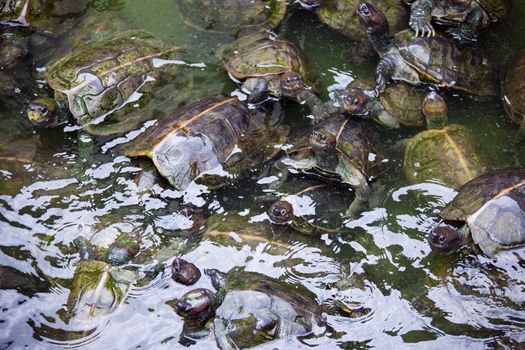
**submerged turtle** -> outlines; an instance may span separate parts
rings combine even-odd
[[[356,10],[360,20],[361,25],[381,59],[376,68],[376,78],[375,91],[377,95],[385,90],[386,83],[390,80],[403,81],[413,85],[419,85],[424,80],[479,97],[496,96],[494,71],[489,64],[487,58],[477,49],[470,47],[461,47],[456,43],[440,35],[429,38],[423,38],[415,37],[411,30],[405,30],[398,33],[393,37],[390,35],[388,22],[383,14],[373,6],[363,1]]]
[[[352,40],[369,46],[366,36],[361,29],[359,23],[355,10],[359,3],[359,0],[318,0],[314,3],[311,1],[307,1],[307,7],[318,7],[315,9],[321,22],[338,31]],[[386,16],[394,31],[399,31],[408,28],[407,21],[408,23],[409,13],[406,7],[400,0],[372,0],[371,3],[379,8]],[[300,0],[300,3],[304,5],[306,3]]]
[[[175,3],[178,8],[177,12],[180,17],[182,22],[193,28],[204,31],[211,32],[218,32],[236,35],[240,33],[252,30],[271,29],[275,28],[285,17],[288,2],[279,0],[196,0],[176,0]]]
[[[230,46],[223,58],[225,67],[232,77],[243,82],[241,90],[249,95],[248,101],[254,103],[261,102],[269,95],[279,98],[283,97],[302,103],[306,102],[313,109],[322,107],[322,102],[308,87],[315,86],[316,72],[306,61],[298,48],[290,42],[284,39],[270,37],[268,34],[251,34],[243,37]]]
[[[303,181],[287,181],[283,186],[290,189],[289,194],[284,195],[277,201],[271,205],[267,211],[268,216],[273,223],[280,224],[290,225],[296,230],[305,234],[324,233],[340,233],[346,231],[343,224],[345,212],[354,200],[354,196],[349,193],[349,189],[331,184],[300,180]],[[280,191],[286,190],[280,187]]]
[[[184,317],[186,322],[198,319],[204,320],[215,316],[213,323],[215,337],[219,347],[223,349],[241,349],[248,348],[287,337],[305,336],[312,333],[315,327],[323,324],[321,308],[313,294],[303,286],[299,285],[290,286],[274,279],[258,273],[248,272],[241,269],[235,269],[225,274],[215,270],[205,270],[205,273],[211,277],[213,286],[217,289],[217,293],[200,289],[188,293],[178,301],[175,307],[178,314]]]
[[[76,266],[75,272],[71,284],[71,289],[67,301],[67,312],[66,321],[73,317],[84,319],[104,315],[113,311],[124,299],[129,288],[135,281],[137,277],[134,272],[111,266],[101,261],[94,260],[80,261]]]
[[[272,145],[283,143],[289,128],[279,125],[281,114],[278,104],[274,104],[275,108],[271,111],[262,108],[252,109],[235,97],[215,96],[198,100],[175,111],[147,131],[125,149],[124,153],[131,157],[145,156],[151,158],[160,174],[165,177],[176,189],[185,189],[190,182],[196,180],[212,188],[222,187],[232,180],[245,175],[269,157],[274,155],[278,150]]]
[[[118,109],[123,107],[137,90],[157,76],[161,71],[154,60],[171,58],[173,53],[181,49],[177,47],[167,47],[148,33],[140,31],[127,31],[113,38],[80,46],[48,67],[45,74],[46,81],[53,90],[55,95],[54,99],[48,98],[38,98],[30,104],[28,111],[28,117],[33,124],[40,127],[53,127],[66,120],[70,113],[80,125],[86,125],[98,117],[102,117]]]
[[[296,170],[349,184],[355,191],[355,198],[344,216],[353,217],[357,215],[363,204],[367,203],[370,193],[369,181],[380,175],[387,168],[381,150],[365,127],[363,122],[349,119],[342,115],[337,115],[326,120],[315,127],[310,133],[307,145],[302,139],[290,153],[278,161],[275,166],[280,173],[280,180],[272,182],[272,187],[277,188],[284,182],[290,170]]]
[[[406,176],[410,183],[418,183],[430,180],[437,180],[456,189],[467,182],[483,174],[486,169],[485,162],[478,152],[471,132],[466,128],[457,124],[446,125],[447,121],[447,106],[443,98],[432,91],[425,99],[423,103],[423,112],[427,120],[428,130],[421,132],[410,139],[406,147],[404,159],[404,167]]]
[[[27,45],[28,47],[27,30],[23,28],[13,27],[0,27],[0,70],[4,70],[13,66],[22,59],[26,55],[28,50]]]
[[[481,176],[467,183],[460,188],[456,197],[441,211],[440,215],[444,222],[434,228],[428,236],[428,241],[432,250],[443,253],[454,252],[472,241],[480,247],[484,254],[492,258],[498,251],[515,247],[525,244],[525,169],[513,169],[511,170],[503,170]]]
[[[508,68],[505,75],[502,86],[502,98],[504,106],[508,116],[515,122],[519,124],[521,128],[525,131],[525,50],[522,50],[511,57],[507,66]]]
[[[413,86],[399,83],[388,85],[378,99],[372,92],[373,85],[366,82],[357,82],[350,85],[341,96],[341,106],[352,115],[366,118],[370,118],[381,124],[391,128],[396,128],[400,125],[412,127],[420,127],[424,126],[425,119],[421,108],[426,94],[423,90]]]
[[[454,27],[447,31],[454,38],[461,41],[476,41],[480,30],[486,27],[491,23],[499,20],[506,15],[506,11],[505,0],[405,0],[405,2],[411,4],[411,14],[409,24],[414,31],[416,36],[435,36],[435,31],[430,21],[433,20],[439,25],[450,26]]]

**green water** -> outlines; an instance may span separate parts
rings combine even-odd
[[[345,233],[307,237],[291,230],[272,230],[265,219],[266,202],[259,200],[265,187],[258,182],[259,172],[229,188],[212,192],[197,185],[185,191],[175,191],[165,182],[150,191],[142,191],[135,178],[150,165],[148,161],[132,161],[122,155],[121,148],[131,135],[89,137],[71,122],[54,130],[34,130],[22,113],[32,93],[45,93],[29,83],[36,79],[43,88],[41,68],[62,54],[58,39],[57,46],[33,53],[13,69],[22,90],[13,97],[0,96],[1,141],[0,184],[0,261],[2,289],[0,293],[0,348],[178,348],[183,321],[167,303],[197,287],[212,288],[209,278],[203,276],[195,286],[185,287],[171,280],[170,263],[178,255],[201,268],[216,268],[225,272],[237,266],[290,283],[299,283],[312,291],[321,305],[336,295],[371,310],[368,314],[354,319],[326,314],[328,328],[307,339],[292,338],[267,344],[265,348],[291,349],[316,347],[320,349],[409,348],[516,348],[525,342],[525,274],[523,249],[501,254],[492,260],[469,249],[445,257],[432,253],[424,236],[437,222],[438,211],[454,197],[456,191],[436,183],[410,185],[406,182],[399,153],[392,152],[389,172],[373,184],[369,209],[358,219],[346,223]],[[239,88],[229,79],[218,58],[221,46],[234,39],[229,35],[195,31],[182,23],[173,0],[126,0],[88,7],[82,17],[113,15],[131,28],[147,30],[169,44],[186,48],[181,58],[194,78],[189,95],[195,98],[220,93],[229,94]],[[123,232],[139,235],[141,252],[127,267],[139,276],[120,303],[111,313],[91,318],[64,317],[79,254],[72,246],[73,240],[81,235],[100,247],[107,247]],[[356,45],[320,23],[312,12],[294,10],[274,32],[294,42],[319,71],[322,99],[354,79],[373,78],[377,58],[355,57]],[[450,120],[470,128],[493,169],[525,165],[524,140],[519,137],[517,126],[510,122],[498,100],[480,102],[448,95]],[[512,0],[507,18],[484,31],[480,42],[498,69],[504,68],[505,57],[525,46],[525,7],[520,0]],[[160,91],[135,113],[140,127],[146,119],[161,119],[172,105],[184,102]],[[187,221],[177,213],[188,204],[201,210],[209,219],[203,237],[189,237],[180,233]],[[285,121],[296,133],[308,126],[307,109],[285,102]],[[413,134],[413,130],[387,130],[373,125],[374,133],[387,149]],[[207,335],[189,347],[197,349],[217,348],[212,335]],[[344,286],[328,288],[326,284],[338,281]],[[341,283],[347,269],[352,273]]]

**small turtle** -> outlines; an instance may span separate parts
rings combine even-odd
[[[512,120],[520,125],[521,129],[525,131],[525,50],[522,50],[512,56],[507,65],[508,68],[502,83],[502,95],[503,105],[508,115]]]
[[[249,31],[257,30],[272,29],[276,27],[285,17],[287,9],[287,2],[279,0],[196,0],[176,0],[175,3],[178,9],[177,13],[180,17],[181,21],[190,27],[199,30],[209,32],[217,32],[235,35]]]
[[[140,157],[145,156],[151,158],[158,171],[177,189],[185,189],[189,183],[195,180],[212,188],[224,187],[228,182],[245,175],[255,167],[278,151],[273,145],[283,143],[289,128],[279,125],[281,118],[280,107],[270,111],[262,108],[251,109],[235,97],[216,96],[200,99],[175,111],[141,135],[123,150],[126,155],[132,157]]]
[[[478,35],[480,30],[486,27],[492,22],[498,21],[506,15],[506,11],[505,0],[405,0],[406,3],[411,4],[411,14],[409,23],[411,28],[415,31],[416,36],[425,36],[429,37],[435,35],[435,31],[431,23],[432,20],[439,25],[452,26],[447,31],[453,38],[461,41],[470,42],[477,41]]]
[[[286,337],[297,336],[304,336],[312,333],[315,326],[323,325],[321,308],[313,294],[303,286],[299,285],[290,286],[274,279],[258,273],[249,272],[236,268],[225,274],[215,270],[205,270],[205,273],[211,277],[213,286],[217,289],[217,293],[200,289],[188,293],[178,301],[175,307],[176,311],[185,318],[185,324],[198,319],[202,322],[196,327],[202,327],[205,318],[215,317],[213,323],[215,338],[220,349],[241,349],[255,346]]]
[[[450,253],[458,250],[472,241],[489,257],[494,257],[498,251],[525,245],[525,169],[509,169],[483,175],[467,183],[460,188],[456,197],[441,211],[440,216],[444,221],[434,228],[428,236],[428,241],[432,250],[442,253]]]
[[[271,221],[276,224],[289,224],[297,231],[310,235],[316,233],[340,233],[346,231],[343,224],[345,211],[350,206],[354,199],[347,188],[319,182],[307,181],[300,179],[300,181],[287,181],[283,187],[290,189],[289,193],[283,196],[269,207],[267,213]],[[280,192],[286,189],[280,188]]]
[[[284,97],[301,103],[306,102],[313,110],[316,106],[321,107],[322,103],[315,93],[308,88],[316,85],[317,73],[307,62],[298,48],[287,40],[269,36],[268,34],[259,33],[244,36],[231,45],[223,54],[224,65],[231,77],[239,81],[243,81],[241,90],[249,95],[248,102],[257,103],[266,99],[268,95],[279,98]]]
[[[355,190],[355,198],[344,216],[355,217],[361,210],[363,205],[368,202],[370,191],[369,182],[386,170],[386,161],[383,157],[381,148],[376,144],[363,122],[345,118],[345,115],[337,115],[322,122],[311,131],[307,143],[302,138],[289,153],[275,164],[275,170],[280,171],[280,179],[272,183],[272,188],[279,188],[287,177],[290,170],[296,170],[334,180],[347,184]]]
[[[385,90],[386,84],[389,80],[403,81],[413,85],[419,85],[424,80],[449,88],[467,93],[475,97],[488,97],[497,95],[494,72],[487,59],[480,51],[470,47],[461,47],[456,43],[440,35],[429,38],[423,38],[415,37],[411,30],[405,30],[397,33],[393,38],[390,34],[388,22],[383,14],[373,6],[365,2],[361,2],[356,10],[363,30],[367,33],[370,41],[381,58],[376,69],[376,83],[374,89],[377,95]]]
[[[399,83],[388,85],[378,99],[372,92],[373,84],[359,81],[351,84],[341,96],[341,106],[352,115],[366,118],[370,118],[382,125],[392,128],[396,128],[401,125],[411,127],[424,127],[425,119],[421,108],[426,94],[423,90],[413,86]]]
[[[126,31],[117,36],[107,40],[97,41],[78,47],[57,61],[53,63],[46,69],[45,78],[48,85],[54,90],[54,99],[45,97],[37,99],[31,103],[28,109],[29,120],[36,126],[43,127],[54,127],[66,120],[70,113],[80,125],[85,125],[91,122],[96,118],[101,118],[122,107],[130,97],[160,71],[153,60],[170,58],[172,53],[179,51],[180,47],[168,47],[148,33],[140,31]]]
[[[437,180],[456,189],[467,182],[483,174],[486,170],[485,162],[478,152],[471,132],[466,128],[457,124],[446,125],[447,121],[447,106],[442,97],[435,92],[431,92],[425,99],[423,103],[423,112],[427,120],[428,130],[419,133],[410,139],[406,147],[404,159],[404,167],[406,176],[410,183],[418,183],[430,180]]]

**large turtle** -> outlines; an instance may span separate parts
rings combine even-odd
[[[238,81],[243,81],[241,89],[249,95],[248,101],[254,103],[261,102],[269,95],[279,98],[284,97],[302,103],[307,102],[313,109],[322,107],[322,102],[308,87],[315,87],[317,76],[315,71],[307,62],[298,48],[286,39],[271,37],[267,34],[259,33],[244,36],[229,46],[223,57],[225,67],[231,76]]]
[[[433,19],[438,25],[453,26],[448,31],[454,39],[467,42],[476,41],[480,30],[486,27],[492,22],[498,21],[505,16],[506,12],[505,0],[405,0],[406,3],[411,4],[410,26],[415,31],[415,35],[427,36],[431,36],[435,35],[435,31],[431,23]]]
[[[440,35],[428,38],[414,37],[412,30],[405,30],[398,33],[393,37],[389,34],[389,25],[383,13],[368,3],[362,1],[356,10],[360,20],[361,25],[381,59],[376,68],[376,79],[375,90],[376,94],[383,92],[388,81],[393,80],[403,81],[413,85],[420,85],[422,80],[467,93],[475,97],[487,97],[496,95],[494,71],[481,51],[471,47],[461,47],[456,43]]]
[[[515,247],[525,244],[525,169],[512,169],[510,170],[503,170],[481,176],[467,183],[460,188],[456,197],[441,211],[440,215],[444,222],[434,228],[428,236],[428,241],[432,249],[437,252],[446,253],[454,252],[472,241],[480,247],[484,254],[492,258],[498,251]]]
[[[331,184],[309,181],[302,179],[288,181],[278,190],[288,192],[269,207],[267,213],[271,221],[276,224],[285,225],[291,225],[295,230],[309,235],[317,233],[340,233],[346,231],[343,224],[346,210],[350,206],[354,199],[353,195],[349,194],[349,189],[341,186],[335,186]]]
[[[45,78],[47,83],[54,90],[54,99],[46,97],[39,98],[32,102],[28,109],[28,116],[30,121],[38,127],[53,127],[66,120],[70,113],[80,125],[85,125],[97,118],[102,118],[126,104],[137,90],[160,75],[159,64],[154,59],[167,59],[172,58],[174,52],[179,51],[179,47],[168,47],[148,33],[141,31],[127,31],[113,38],[79,46],[68,54],[52,64],[46,69]]]
[[[344,216],[355,217],[361,210],[363,205],[368,202],[370,191],[369,182],[386,170],[386,160],[383,156],[381,148],[376,143],[371,134],[367,129],[364,122],[345,118],[345,115],[337,115],[323,121],[310,132],[307,142],[304,138],[296,143],[296,147],[275,164],[275,170],[279,171],[279,179],[272,183],[272,188],[279,188],[287,177],[290,170],[296,170],[333,180],[340,181],[351,186],[355,191],[355,198]]]
[[[363,81],[357,81],[348,86],[340,98],[342,107],[352,115],[355,116],[372,119],[381,124],[391,128],[398,128],[400,125],[412,127],[420,127],[424,126],[425,120],[421,107],[426,94],[422,89],[410,85],[398,83],[388,85],[378,99],[372,91],[374,85]]]
[[[466,127],[456,124],[447,125],[447,106],[443,98],[433,91],[425,99],[423,103],[423,112],[427,120],[428,130],[419,133],[410,139],[406,147],[404,159],[404,167],[406,176],[410,183],[418,183],[430,180],[437,180],[456,189],[467,182],[483,174],[487,170],[484,160],[478,152],[472,133]]]
[[[196,0],[176,0],[177,12],[182,22],[193,28],[209,32],[218,32],[236,35],[248,31],[266,29],[273,29],[283,20],[286,14],[287,2],[279,0]]]
[[[212,188],[222,187],[231,181],[244,175],[277,151],[274,144],[283,142],[288,132],[288,127],[278,125],[281,118],[280,107],[269,111],[263,108],[251,109],[235,97],[217,96],[200,99],[174,111],[157,124],[149,129],[123,151],[130,157],[150,157],[158,170],[176,189],[184,189],[194,179]]]
[[[519,124],[521,128],[525,131],[525,49],[518,52],[512,56],[507,65],[507,70],[502,85],[502,101],[508,116],[515,122]]]
[[[303,286],[299,285],[290,286],[277,280],[258,273],[249,272],[236,268],[225,274],[215,270],[205,270],[205,273],[211,277],[213,286],[217,289],[217,294],[205,289],[192,290],[178,300],[175,306],[177,313],[185,318],[186,323],[200,318],[204,322],[215,314],[213,325],[215,337],[220,349],[241,349],[248,348],[287,337],[305,336],[312,333],[315,327],[323,324],[321,308],[313,294]]]

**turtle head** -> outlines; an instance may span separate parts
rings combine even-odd
[[[381,34],[389,32],[389,27],[388,22],[386,18],[382,12],[370,4],[366,2],[361,2],[356,9],[356,13],[359,19],[360,24],[363,29],[368,34]]]
[[[288,72],[283,74],[281,81],[281,89],[283,96],[287,97],[291,97],[295,95],[299,91],[305,89],[305,83],[303,78],[298,74],[294,72]]]
[[[370,98],[365,94],[363,90],[359,88],[353,88],[351,89],[347,89],[342,97],[342,107],[352,115],[359,116],[366,116],[369,112],[369,107],[368,103]]]
[[[214,316],[216,307],[217,306],[214,299],[214,293],[207,289],[203,288],[197,288],[186,293],[175,303],[175,312],[186,321],[192,323],[203,323]]]
[[[313,151],[319,155],[333,155],[336,148],[336,136],[323,130],[315,130],[311,132],[309,141]]]
[[[432,90],[425,98],[422,105],[422,111],[426,118],[427,124],[427,129],[441,129],[447,124],[448,120],[448,109],[447,105],[445,101],[439,94]]]
[[[431,249],[436,252],[445,254],[457,251],[469,241],[468,225],[459,226],[453,223],[447,222],[442,222],[428,234],[427,239]]]
[[[293,218],[294,214],[293,207],[288,201],[280,200],[271,205],[272,206],[268,209],[267,213],[270,218],[274,223],[279,224],[284,224],[290,222]]]
[[[59,123],[59,114],[60,109],[57,102],[50,98],[38,98],[30,103],[27,111],[27,115],[31,123],[37,127],[48,128],[56,127]]]

